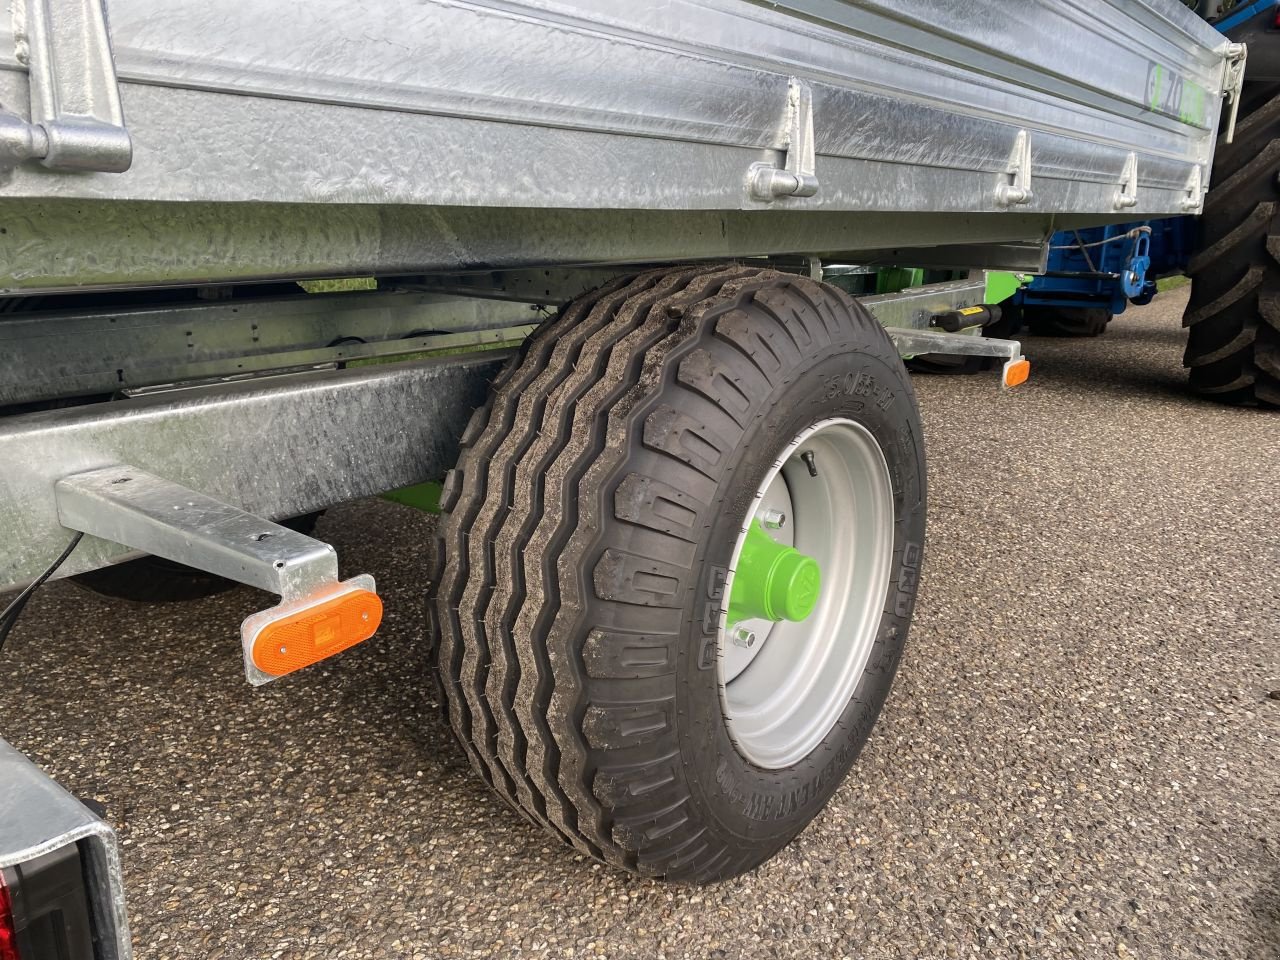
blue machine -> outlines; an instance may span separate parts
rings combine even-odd
[[[1156,291],[1156,278],[1181,272],[1185,267],[1194,240],[1195,220],[1189,216],[1055,233],[1051,241],[1046,273],[1018,291],[1011,301],[1025,307],[1105,308],[1112,314],[1120,314],[1130,302],[1141,305],[1150,302]]]
[[[1045,272],[1015,294],[1009,301],[1022,307],[1103,308],[1114,314],[1122,313],[1129,303],[1146,304],[1156,293],[1155,279],[1184,271],[1195,240],[1195,219],[1189,216],[1062,232],[1053,235]],[[1241,5],[1212,25],[1225,34],[1277,4],[1277,0],[1259,0]]]

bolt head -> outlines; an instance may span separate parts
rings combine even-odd
[[[748,649],[754,647],[757,640],[756,634],[748,628],[742,627],[737,627],[733,633],[733,640],[736,645]]]
[[[763,512],[760,519],[763,526],[767,529],[776,530],[784,527],[787,519],[786,514],[781,510],[770,509]]]

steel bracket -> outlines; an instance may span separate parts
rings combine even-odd
[[[1130,152],[1127,156],[1120,180],[1120,185],[1116,193],[1114,204],[1115,210],[1121,210],[1137,206],[1138,177],[1136,157],[1136,153]]]
[[[753,163],[749,168],[747,178],[748,193],[751,199],[762,202],[771,202],[776,199],[791,197],[801,198],[814,196],[818,190],[814,138],[812,87],[806,82],[791,76],[789,80],[785,128],[787,133],[785,166],[781,169],[772,164],[764,162]]]
[[[29,68],[30,122],[9,112],[0,112],[0,169],[34,158],[50,169],[70,171],[123,172],[132,165],[132,141],[125,127],[103,0],[21,0],[13,4],[16,57]]]
[[[1030,203],[1034,197],[1031,182],[1031,137],[1026,129],[1018,131],[1005,171],[1001,174],[995,189],[995,200],[1001,206],[1021,205]]]
[[[364,575],[339,583],[337,554],[332,546],[185,487],[127,465],[118,464],[65,477],[54,484],[59,520],[64,526],[280,595],[281,605],[245,619],[241,630],[247,680],[256,686],[276,679],[253,665],[251,644],[264,621],[313,605],[347,586],[374,592],[373,577]]]
[[[977,336],[960,333],[950,333],[926,329],[886,327],[886,331],[897,347],[901,356],[908,358],[923,354],[943,354],[963,356],[1000,357],[1010,360],[1022,357],[1020,341]]]
[[[1024,381],[1029,367],[1023,355],[1019,341],[957,333],[907,328],[885,327],[886,331],[904,359],[926,354],[939,354],[1001,358],[1005,361],[1002,368],[1002,383],[1007,388]],[[1011,378],[1011,370],[1020,365],[1024,368],[1021,377],[1016,379]]]
[[[0,418],[0,566],[0,590],[30,584],[66,544],[68,535],[59,518],[54,485],[66,477],[115,464],[132,464],[262,517],[289,518],[339,503],[439,477],[457,460],[458,438],[510,351],[488,351],[478,354],[303,373],[166,392],[122,401],[94,403]],[[69,576],[133,558],[137,553],[118,541],[87,537],[53,576]]]

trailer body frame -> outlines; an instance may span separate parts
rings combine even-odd
[[[242,0],[112,0],[109,20],[123,121],[133,147],[127,172],[61,171],[12,151],[0,197],[5,222],[0,290],[17,291],[291,277],[430,272],[594,262],[614,263],[1042,239],[1064,218],[1168,215],[1198,209],[1217,130],[1219,101],[1239,52],[1189,11],[1165,0],[1109,1],[1088,10],[1063,0],[979,12],[960,0],[887,2],[684,0],[660,6],[589,0],[445,3],[392,0],[356,9],[342,0],[267,5]],[[0,98],[14,123],[42,130],[40,113],[20,110],[38,101],[17,36],[0,27]],[[71,22],[45,40],[54,51],[83,42]]]

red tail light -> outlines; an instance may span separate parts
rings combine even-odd
[[[9,891],[4,881],[3,871],[0,869],[0,960],[21,960],[18,951],[10,896]]]

